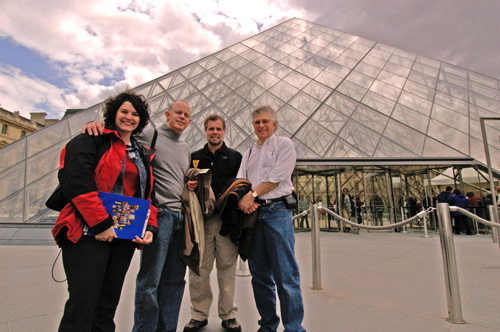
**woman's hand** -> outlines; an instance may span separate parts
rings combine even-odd
[[[146,231],[143,238],[136,236],[134,240],[132,240],[133,242],[144,245],[148,245],[152,243],[153,239],[153,233],[150,231]]]
[[[115,238],[117,238],[113,225],[111,227],[104,231],[100,233],[95,236],[96,240],[101,241],[105,241],[110,242]]]

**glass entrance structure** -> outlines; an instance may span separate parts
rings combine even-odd
[[[296,146],[298,158],[296,174],[298,189],[315,199],[315,191],[324,191],[323,197],[334,195],[344,185],[365,200],[374,201],[376,196],[382,194],[384,220],[397,220],[399,203],[412,192],[425,192],[426,184],[417,178],[428,180],[449,167],[485,169],[486,161],[479,117],[500,117],[500,92],[498,80],[472,71],[300,19],[293,18],[265,31],[135,88],[136,92],[146,96],[152,111],[152,120],[155,125],[165,122],[164,112],[173,101],[186,100],[192,108],[192,122],[182,137],[195,150],[204,145],[203,119],[210,113],[219,113],[227,119],[226,144],[242,152],[255,142],[250,117],[251,110],[261,104],[268,104],[277,110],[279,122],[277,134],[290,137]],[[0,149],[0,223],[52,223],[56,214],[45,208],[44,202],[56,186],[59,152],[68,140],[79,133],[84,123],[101,118],[102,104],[98,104]],[[493,123],[488,123],[486,131],[492,163],[496,175],[500,169],[499,128]],[[373,203],[372,218],[380,218],[380,212]],[[313,182],[322,177],[320,187]]]

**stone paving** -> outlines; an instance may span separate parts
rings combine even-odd
[[[424,238],[421,231],[411,229],[409,233],[369,232],[361,230],[360,234],[325,232],[320,234],[321,263],[321,290],[312,290],[312,253],[311,232],[296,233],[296,251],[301,273],[302,288],[306,312],[303,326],[309,331],[336,331],[355,332],[376,331],[489,332],[500,331],[500,254],[499,245],[492,242],[491,235],[454,236],[455,241],[464,324],[453,324],[447,321],[448,315],[440,241],[438,233],[430,233],[430,238]],[[50,239],[50,230],[37,230],[44,236],[34,236],[32,231],[25,231],[26,235],[18,234],[14,240],[12,234],[3,229],[10,237],[1,241],[0,249],[0,332],[33,332],[56,331],[67,295],[66,284],[54,282],[51,276],[52,265],[59,251]],[[251,289],[251,277],[237,277],[236,302],[239,308],[238,318],[245,332],[258,330],[258,316]],[[139,263],[139,254],[135,254],[126,280],[123,293],[115,319],[118,332],[130,331],[133,323],[133,303],[135,279]],[[179,323],[179,332],[190,318],[188,290],[186,286]],[[202,331],[207,332],[223,331],[217,316],[216,305],[212,305],[209,323]],[[64,279],[61,260],[57,260],[54,271],[56,279]],[[212,279],[213,290],[217,289],[214,277]]]

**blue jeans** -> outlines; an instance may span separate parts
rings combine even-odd
[[[255,227],[255,236],[248,262],[250,271],[252,275],[252,284],[256,305],[261,317],[259,323],[264,331],[276,331],[279,325],[279,318],[276,311],[276,286],[279,298],[283,324],[286,332],[306,332],[301,324],[304,316],[304,310],[301,292],[299,271],[294,252],[295,239],[293,226],[292,211],[287,209],[282,201],[260,207],[260,215]]]
[[[185,286],[186,265],[181,259],[180,255],[181,245],[184,240],[184,217],[182,212],[159,208],[157,217],[158,227],[158,236],[152,244],[144,247],[141,257],[140,269],[137,276],[136,287],[134,321],[133,332],[176,331],[179,313]]]

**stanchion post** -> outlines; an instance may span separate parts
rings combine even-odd
[[[450,212],[448,203],[438,203],[439,223],[441,245],[445,278],[445,282],[449,316],[447,320],[452,323],[457,324],[461,324],[465,323],[462,317],[462,311],[456,259],[450,213]]]
[[[489,208],[490,220],[491,222],[495,223],[499,223],[499,218],[496,212],[495,213],[495,208],[493,205],[489,205],[488,208]],[[492,233],[493,243],[499,243],[499,239],[498,228],[496,227],[492,227]]]
[[[311,210],[312,217],[311,224],[311,230],[312,252],[312,260],[313,280],[313,284],[312,289],[317,290],[321,290],[321,271],[320,248],[320,234],[319,221],[318,208],[317,204],[313,204]]]
[[[402,220],[405,220],[405,216],[404,209],[402,206],[401,209]],[[403,225],[403,229],[402,233],[409,233],[406,230],[406,224]]]
[[[236,276],[243,276],[241,277],[251,276],[251,274],[248,268],[248,264],[239,257],[238,265],[238,269],[236,273]]]
[[[425,212],[423,215],[424,236],[421,237],[428,238],[431,236],[428,236],[427,223],[427,215]],[[426,211],[425,210],[422,206],[422,212]]]
[[[476,231],[476,235],[480,235],[478,225],[478,223],[476,219],[473,219],[473,220],[475,224]],[[473,208],[474,213],[477,217],[477,212],[476,208]]]

